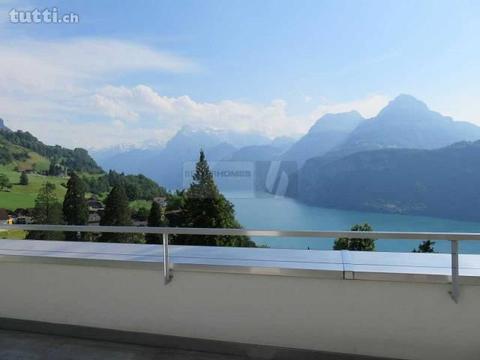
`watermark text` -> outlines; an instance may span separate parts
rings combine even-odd
[[[67,13],[63,14],[59,13],[57,8],[53,7],[53,8],[25,10],[11,9],[9,13],[9,19],[10,23],[17,24],[75,24],[79,23],[80,19],[78,14],[72,13]]]

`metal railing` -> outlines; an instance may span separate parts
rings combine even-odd
[[[421,232],[397,232],[373,231],[369,232],[355,231],[311,231],[293,230],[289,231],[213,228],[194,228],[158,227],[112,226],[87,226],[65,225],[0,225],[0,229],[34,231],[56,231],[69,232],[112,233],[149,234],[161,234],[163,241],[163,271],[165,285],[169,283],[173,277],[169,256],[169,235],[195,235],[206,236],[210,235],[233,236],[278,237],[317,238],[321,239],[330,238],[341,238],[356,239],[363,238],[389,240],[440,240],[451,241],[451,281],[452,287],[450,293],[453,300],[457,302],[460,294],[459,279],[459,241],[480,241],[480,233]]]

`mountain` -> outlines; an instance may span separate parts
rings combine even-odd
[[[472,141],[480,139],[480,127],[470,123],[457,121],[430,110],[426,104],[409,95],[400,95],[393,100],[375,117],[362,122],[348,137],[345,141],[329,154],[334,157],[338,157],[362,151],[389,148],[433,149],[443,147],[461,141]]]
[[[108,161],[113,158],[121,154],[136,150],[141,150],[147,147],[136,147],[136,146],[120,144],[121,145],[116,145],[111,147],[98,149],[93,148],[88,151],[96,161],[100,164],[104,161]],[[155,149],[155,146],[151,146],[150,149]],[[156,148],[161,149],[159,146]]]
[[[148,161],[155,158],[161,154],[163,149],[154,148],[152,149],[138,149],[134,148],[129,150],[121,149],[110,149],[99,152],[92,152],[92,155],[99,164],[106,170],[113,170],[129,174],[135,174],[142,173],[146,166]]]
[[[182,173],[184,168],[189,166],[198,159],[200,148],[204,150],[209,161],[228,160],[238,148],[248,145],[262,145],[271,142],[268,138],[256,133],[240,133],[207,129],[193,129],[189,127],[184,127],[175,134],[167,143],[164,148],[134,149],[117,153],[110,156],[99,156],[97,161],[106,169],[110,169],[127,173],[142,173],[170,189],[175,189],[183,186],[184,180]]]
[[[94,157],[106,169],[110,169],[131,174],[142,173],[170,189],[183,187],[185,181],[182,172],[196,160],[200,149],[204,149],[209,161],[223,160],[264,162],[262,168],[279,167],[278,162],[283,160],[281,173],[295,173],[309,159],[315,158],[316,166],[322,166],[354,153],[370,150],[407,148],[414,149],[435,149],[465,140],[471,141],[480,139],[480,128],[470,123],[456,121],[431,110],[422,102],[409,95],[400,95],[389,103],[375,118],[365,119],[356,111],[336,114],[326,114],[315,123],[306,135],[296,141],[289,138],[279,138],[272,140],[256,133],[244,133],[184,127],[171,138],[164,147],[149,147],[142,149],[114,149],[94,153]],[[258,182],[263,183],[278,169],[273,168],[265,171],[256,171]]]
[[[297,140],[297,139],[291,137],[281,136],[282,137],[277,137],[273,139],[269,145],[282,149],[284,151],[285,151],[291,147]]]
[[[282,152],[282,148],[269,145],[253,145],[251,146],[246,146],[240,149],[233,153],[229,160],[234,161],[270,161],[278,159]]]
[[[292,146],[295,142],[294,138],[286,137],[277,137],[272,140],[269,144],[259,145],[250,145],[242,147],[233,153],[231,157],[225,160],[238,161],[272,161],[279,160],[282,154]]]
[[[90,156],[86,150],[81,148],[69,149],[57,145],[53,146],[47,145],[28,132],[20,131],[8,131],[0,130],[0,164],[5,165],[12,163],[21,163],[25,164],[31,169],[35,166],[41,164],[41,167],[49,166],[49,164],[53,162],[66,168],[80,172],[97,173],[101,173],[102,169],[97,164]]]
[[[282,156],[283,160],[297,161],[300,167],[307,159],[323,155],[336,147],[346,140],[352,131],[365,120],[356,110],[351,112],[332,114],[327,114],[318,120],[311,128],[308,133],[291,146]]]
[[[300,200],[313,205],[354,210],[424,215],[480,221],[480,193],[477,188],[480,181],[480,141],[475,142],[462,142],[439,149],[431,150],[407,149],[387,149],[357,153],[326,163],[319,158],[309,160],[298,174],[298,184],[296,189],[289,188],[290,193],[295,191]]]

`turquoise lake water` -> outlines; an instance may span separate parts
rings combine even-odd
[[[331,230],[338,231],[349,230],[352,225],[358,223],[368,223],[377,231],[411,231],[444,232],[480,232],[480,223],[435,218],[429,217],[350,211],[309,206],[289,198],[279,197],[273,197],[262,194],[255,196],[242,196],[238,194],[226,194],[230,201],[234,203],[237,217],[243,227],[251,229],[309,230]],[[265,244],[272,248],[311,249],[327,250],[332,249],[333,239],[277,238],[265,238],[260,237],[252,239],[258,244]],[[376,240],[376,251],[410,252],[419,245],[419,241],[411,240],[406,241],[386,240]],[[465,253],[480,253],[480,242],[467,242],[460,242],[460,252]],[[449,242],[443,241],[437,241],[434,248],[438,252],[450,252]]]

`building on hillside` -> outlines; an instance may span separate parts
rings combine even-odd
[[[104,209],[104,204],[94,195],[93,195],[88,199],[87,200],[87,204],[89,212],[88,224],[92,225],[98,225],[101,219]]]
[[[155,202],[162,208],[165,208],[167,205],[166,197],[154,197],[153,200]]]
[[[87,205],[89,209],[89,211],[95,211],[93,212],[103,211],[104,209],[104,205],[95,195],[91,195],[93,196],[89,199],[87,199]]]
[[[14,218],[13,221],[16,224],[22,225],[29,224],[33,224],[33,220],[32,217],[28,216],[21,216]]]
[[[100,222],[101,218],[101,214],[98,212],[89,212],[89,214],[88,221],[89,225],[98,225]]]

